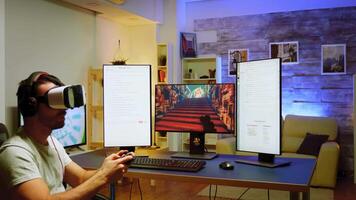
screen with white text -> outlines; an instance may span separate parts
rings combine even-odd
[[[151,72],[151,65],[103,65],[103,72],[104,94],[104,145],[107,147],[143,146],[151,146]]]
[[[237,125],[238,129],[237,134],[237,150],[270,154],[280,154],[281,107],[280,104],[280,59],[271,59],[261,60],[239,63],[238,68],[237,95],[238,93],[237,104]]]

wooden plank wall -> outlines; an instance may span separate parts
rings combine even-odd
[[[356,71],[356,7],[323,9],[276,13],[218,18],[200,19],[194,21],[194,31],[217,31],[217,42],[198,43],[198,55],[215,54],[222,56],[222,82],[235,82],[234,78],[227,77],[228,59],[227,55],[228,49],[249,49],[249,60],[269,58],[269,42],[299,41],[299,64],[282,65],[282,90],[283,102],[282,109],[283,115],[292,114],[319,116],[330,116],[336,118],[339,126],[339,136],[338,141],[341,147],[340,169],[349,172],[353,172],[353,128],[352,124],[353,100],[353,84],[352,76]],[[346,44],[347,75],[321,75],[321,48],[322,44]]]

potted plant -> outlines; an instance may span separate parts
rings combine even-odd
[[[115,59],[112,61],[110,62],[114,65],[125,65],[127,60],[129,60],[125,58],[121,58],[119,59]]]
[[[114,65],[125,65],[127,60],[128,60],[127,58],[122,55],[124,55],[121,49],[120,40],[118,42],[118,47],[115,54],[114,59],[110,62]]]

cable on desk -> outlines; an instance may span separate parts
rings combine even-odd
[[[137,181],[138,179],[138,184],[140,195],[140,199],[143,200],[142,189],[141,191],[140,181],[138,177]]]
[[[269,189],[267,189],[268,200],[270,200],[270,196]]]
[[[137,182],[140,194],[140,199],[143,200],[143,197],[141,188],[139,179],[137,179]],[[131,200],[132,195],[132,191],[134,183],[134,181],[131,182],[129,197],[129,200]]]
[[[215,193],[214,196],[214,200],[215,200],[217,195],[218,185],[216,185]]]
[[[130,187],[129,200],[131,200],[132,190],[134,182],[132,181],[130,185],[132,185]]]
[[[209,200],[211,200],[211,194],[212,186],[210,183],[209,188]],[[219,185],[215,185],[215,189],[214,200],[216,199],[218,186]]]
[[[248,188],[236,199],[239,200],[243,197],[242,196],[251,188]]]

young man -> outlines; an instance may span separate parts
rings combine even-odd
[[[125,163],[133,158],[131,155],[123,157],[121,156],[127,152],[123,151],[113,154],[105,158],[100,169],[91,171],[85,170],[71,160],[60,143],[55,138],[51,136],[52,130],[60,128],[64,126],[65,109],[52,108],[46,99],[50,90],[64,85],[59,79],[44,72],[35,72],[26,79],[21,81],[17,92],[19,109],[24,118],[24,125],[21,131],[5,142],[0,148],[0,185],[1,197],[5,199],[27,199],[31,200],[52,199],[89,199],[94,196],[102,186],[120,179],[127,170]],[[66,191],[62,183],[63,181],[72,186],[74,188]]]

